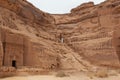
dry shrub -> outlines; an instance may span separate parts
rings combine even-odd
[[[98,70],[95,74],[94,76],[101,78],[105,78],[108,77],[108,71],[106,70]]]
[[[93,79],[94,75],[94,73],[92,72],[87,72],[87,76],[91,79]]]
[[[117,69],[117,71],[120,75],[120,69]]]
[[[95,77],[101,78],[105,78],[109,76],[109,74],[107,73],[109,73],[107,69],[99,69],[95,71],[91,71],[87,72],[87,76],[92,79]]]
[[[109,75],[110,76],[118,76],[119,72],[118,74],[118,71],[114,70],[110,70]]]
[[[65,77],[69,76],[65,73],[61,71],[57,73],[56,76],[57,77]]]

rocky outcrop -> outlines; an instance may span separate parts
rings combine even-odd
[[[119,19],[120,21],[119,14],[120,16],[119,9],[119,0],[108,0],[100,4],[96,5],[92,2],[85,3],[81,5],[76,8],[72,9],[70,14],[58,15],[53,15],[54,19],[55,17],[57,27],[60,32],[60,34],[63,34],[64,42],[75,52],[81,56],[86,60],[90,61],[92,64],[106,66],[118,67],[120,66],[119,61],[119,54],[120,54],[119,50],[120,48],[118,47],[119,45],[119,24],[120,24]]]
[[[71,13],[75,14],[79,14],[79,15],[83,14],[88,13],[89,10],[86,10],[91,8],[94,7],[94,3],[92,2],[87,2],[89,3],[84,3],[81,5],[71,10]]]
[[[29,3],[25,0],[4,0],[0,1],[0,6],[4,8],[8,9],[12,11],[23,18],[27,20],[29,20],[29,22],[34,22],[38,24],[45,25],[45,23],[49,24],[54,23],[54,19],[49,15],[50,14],[44,13],[36,8],[31,4]]]

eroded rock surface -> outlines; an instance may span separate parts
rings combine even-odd
[[[31,67],[38,67],[42,69],[55,69],[59,67],[59,59],[58,55],[51,46],[52,46],[51,44],[55,43],[55,37],[51,31],[54,30],[54,18],[50,15],[39,10],[25,0],[1,0],[0,3],[0,11],[1,9],[0,16],[0,66],[6,66],[11,67],[9,66],[18,67],[26,66]]]
[[[120,5],[119,7],[120,1],[118,0],[108,0],[100,4],[96,5],[95,6],[93,2],[85,3],[71,10],[71,13],[67,14],[61,14],[63,15],[58,14],[54,15],[43,12],[40,10],[36,8],[25,0],[1,0],[0,3],[0,58],[0,66],[15,67],[19,68],[24,67],[22,66],[29,67],[38,68],[46,70],[60,69],[75,70],[87,70],[96,65],[112,67],[120,67],[119,61],[120,59],[120,26]]]
[[[81,5],[76,8],[72,9],[70,14],[58,15],[53,15],[56,21],[56,24],[60,34],[62,34],[65,42],[71,49],[81,56],[83,56],[83,58],[89,61],[93,64],[105,66],[108,66],[119,67],[120,51],[119,45],[120,29],[119,24],[120,26],[120,11],[119,13],[120,5],[120,1],[118,0],[108,0],[98,5],[94,5],[94,3],[90,2],[89,3],[85,3]]]

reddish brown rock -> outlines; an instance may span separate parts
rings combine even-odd
[[[120,67],[119,60],[120,58],[119,53],[120,55],[119,49],[120,51],[119,44],[119,31],[120,20],[119,15],[120,17],[119,6],[119,0],[109,0],[94,6],[94,4],[92,2],[83,4],[79,6],[76,8],[72,9],[70,14],[60,15],[53,15],[56,21],[57,27],[60,32],[60,34],[63,34],[65,43],[75,52],[81,56],[86,60],[90,61],[92,64],[105,66]]]
[[[4,66],[11,67],[11,66],[16,67],[29,66],[34,67],[38,67],[42,69],[54,69],[59,68],[59,59],[58,54],[55,54],[55,51],[51,48],[49,47],[53,46],[50,44],[55,43],[52,41],[55,41],[55,37],[51,31],[54,30],[54,18],[50,15],[41,11],[36,8],[31,4],[24,0],[2,0],[4,1],[0,1],[0,8],[1,12],[0,13],[0,66]]]
[[[0,3],[0,58],[0,66],[11,67],[18,67],[16,68],[27,67],[38,68],[46,70],[60,69],[75,70],[87,70],[94,66],[95,65],[111,67],[120,67],[119,61],[120,59],[120,54],[119,41],[120,33],[119,27],[120,23],[119,6],[120,1],[118,0],[108,0],[100,4],[96,5],[95,6],[93,2],[85,3],[71,10],[71,13],[67,14],[61,14],[63,15],[58,14],[54,15],[43,12],[36,8],[25,0],[1,0]]]

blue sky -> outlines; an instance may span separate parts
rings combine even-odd
[[[58,14],[69,13],[71,9],[75,7],[80,5],[81,4],[85,2],[93,1],[95,4],[100,4],[98,3],[102,2],[106,0],[26,0],[30,2],[38,8],[43,11],[54,14]]]

